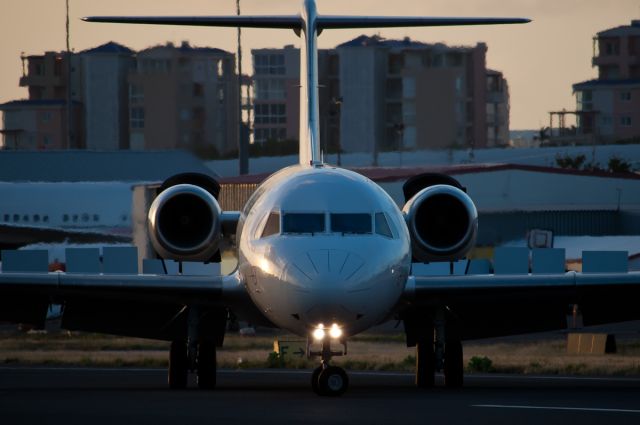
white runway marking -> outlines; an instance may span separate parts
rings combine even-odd
[[[589,408],[573,407],[551,406],[538,406],[516,405],[493,405],[489,404],[487,405],[473,405],[470,407],[488,408],[511,409],[545,410],[568,411],[596,412],[617,413],[632,413],[636,414],[640,413],[640,410],[623,409],[603,408]]]
[[[517,375],[483,374],[481,375],[465,375],[464,378],[469,380],[478,379],[503,379],[510,380],[508,379],[527,380],[548,380],[571,381],[594,381],[617,382],[640,382],[640,379],[636,378],[618,377],[595,377],[573,376],[543,376]]]

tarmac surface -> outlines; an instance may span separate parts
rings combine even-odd
[[[413,376],[407,373],[379,372],[350,372],[351,387],[342,398],[317,397],[310,389],[310,372],[290,370],[249,370],[243,371],[221,370],[218,374],[218,388],[214,391],[198,391],[192,381],[188,390],[170,392],[166,387],[166,371],[159,369],[122,369],[35,367],[5,367],[0,367],[0,424],[78,424],[89,425],[112,424],[279,424],[512,424],[640,424],[640,378],[598,378],[538,377],[511,375],[470,375],[465,378],[465,388],[454,390],[443,389],[441,376],[437,381],[439,386],[428,390],[419,390],[413,387]]]

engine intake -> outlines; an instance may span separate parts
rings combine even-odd
[[[217,201],[209,192],[202,188],[191,184],[179,184],[170,187],[159,194],[153,202],[149,210],[148,217],[149,234],[153,247],[162,258],[182,261],[209,261],[218,249],[222,238],[221,229],[221,209]]]
[[[477,211],[475,205],[468,195],[461,190],[450,185],[438,184],[421,190],[406,203],[403,209],[411,237],[413,257],[420,261],[447,261],[454,260],[464,257],[475,244],[477,232]]]

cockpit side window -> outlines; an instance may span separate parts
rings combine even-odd
[[[276,234],[280,234],[280,214],[277,212],[270,213],[263,230],[261,236],[262,238],[270,236]]]
[[[331,231],[335,233],[350,234],[372,234],[372,225],[371,214],[363,213],[330,213]]]
[[[324,213],[283,213],[283,233],[295,234],[306,233],[314,234],[315,233],[323,233],[325,230],[325,217]]]
[[[393,234],[390,227],[386,217],[384,213],[380,212],[375,214],[375,220],[376,234],[378,234],[389,238],[393,238]]]

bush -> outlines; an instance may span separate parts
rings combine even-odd
[[[469,361],[468,366],[468,370],[472,372],[490,372],[494,370],[492,360],[485,356],[481,357],[477,356],[473,356]]]

